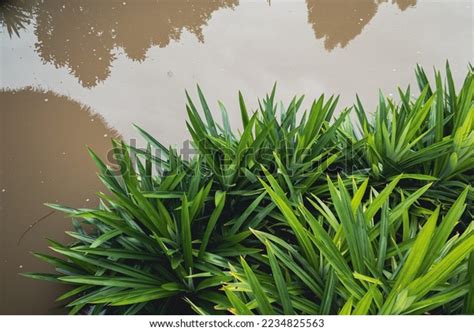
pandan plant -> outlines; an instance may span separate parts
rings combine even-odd
[[[73,314],[168,314],[187,313],[210,314],[457,314],[474,312],[474,246],[473,199],[474,139],[473,70],[470,66],[463,85],[457,91],[448,64],[444,83],[439,72],[435,72],[435,85],[431,86],[422,67],[416,69],[420,92],[415,98],[409,88],[399,93],[400,102],[382,96],[371,120],[358,97],[353,108],[336,113],[338,98],[321,96],[301,115],[302,97],[294,97],[286,108],[275,100],[275,86],[254,112],[249,111],[240,92],[238,96],[243,130],[238,133],[231,127],[225,107],[221,104],[222,121],[216,121],[202,92],[198,87],[201,112],[187,93],[188,128],[197,155],[186,161],[172,148],[166,148],[142,128],[137,129],[149,143],[145,151],[113,140],[113,152],[118,167],[107,166],[92,150],[91,155],[97,164],[106,193],[99,192],[100,205],[93,209],[48,205],[73,217],[75,231],[68,233],[74,241],[64,244],[50,240],[50,247],[57,255],[34,254],[56,268],[56,274],[24,273],[27,277],[73,285],[60,298]]]

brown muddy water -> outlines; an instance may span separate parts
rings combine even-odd
[[[166,144],[179,145],[189,137],[185,127],[184,89],[194,92],[196,82],[200,84],[212,105],[219,99],[227,105],[232,123],[238,128],[237,91],[241,90],[251,106],[277,82],[279,98],[288,101],[293,94],[305,94],[309,100],[322,93],[342,95],[340,107],[350,106],[355,94],[359,94],[370,111],[375,105],[379,87],[387,94],[396,93],[396,87],[414,83],[413,70],[417,62],[428,68],[441,67],[448,58],[456,79],[460,82],[473,58],[473,9],[470,1],[394,0],[308,0],[304,1],[174,0],[22,0],[1,0],[0,8],[0,314],[45,314],[64,313],[54,301],[62,289],[56,285],[22,278],[17,274],[24,271],[48,271],[47,267],[29,253],[47,251],[46,237],[66,241],[64,231],[70,228],[69,220],[43,206],[43,202],[57,202],[78,207],[96,205],[95,192],[102,189],[85,148],[89,146],[106,156],[111,136],[141,142],[131,124],[139,124]]]

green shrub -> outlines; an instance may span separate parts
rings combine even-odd
[[[316,196],[309,200],[317,213],[312,212],[301,203],[293,205],[272,176],[267,174],[269,184],[262,182],[285,219],[279,226],[295,233],[296,241],[290,244],[271,232],[251,231],[266,246],[266,255],[261,255],[252,269],[243,258],[239,267],[231,266],[231,273],[236,280],[224,287],[231,303],[228,308],[235,314],[248,314],[254,311],[263,314],[334,314],[378,314],[425,313],[432,312],[444,305],[444,313],[463,312],[464,299],[473,285],[469,281],[465,260],[474,247],[473,224],[461,235],[449,236],[464,211],[467,189],[459,197],[445,216],[441,218],[439,207],[428,215],[417,217],[407,210],[424,193],[429,185],[415,192],[394,208],[389,207],[389,197],[398,180],[397,178],[379,193],[373,191],[364,199],[367,188],[367,180],[359,187],[354,186],[355,194],[351,196],[340,177],[334,185],[329,178],[328,183],[335,212]]]
[[[354,107],[359,123],[353,125],[349,109],[344,110],[333,120],[338,98],[320,96],[305,113],[298,113],[304,98],[294,98],[286,108],[275,102],[275,89],[260,102],[256,112],[249,112],[240,93],[239,100],[243,128],[240,135],[231,129],[225,108],[221,103],[222,123],[216,122],[200,89],[198,93],[204,118],[188,95],[188,127],[197,153],[190,161],[184,160],[173,148],[167,149],[142,129],[137,128],[149,143],[145,152],[113,140],[113,150],[118,169],[107,166],[91,151],[100,171],[100,177],[109,193],[99,193],[101,203],[97,209],[76,209],[50,204],[74,218],[75,231],[68,234],[76,240],[66,246],[50,240],[51,249],[64,258],[35,254],[57,268],[58,274],[26,273],[29,277],[75,285],[61,297],[73,313],[100,314],[171,314],[195,312],[202,314],[340,314],[471,313],[474,309],[474,236],[472,216],[474,153],[474,85],[472,67],[458,93],[447,65],[445,84],[437,71],[434,88],[430,87],[424,71],[417,67],[420,96],[413,98],[409,89],[400,92],[400,103],[382,96],[373,120],[369,120],[359,98]]]

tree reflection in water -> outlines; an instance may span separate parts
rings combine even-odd
[[[65,0],[5,0],[0,7],[0,24],[6,27],[9,35],[16,34],[33,20],[34,32],[37,37],[36,50],[43,62],[52,64],[57,68],[67,68],[71,74],[75,76],[84,87],[91,88],[108,78],[114,61],[120,49],[133,61],[144,61],[148,49],[154,46],[165,47],[172,41],[179,41],[185,29],[195,35],[200,42],[204,42],[203,28],[211,17],[213,12],[223,8],[233,9],[239,5],[239,0],[208,0],[204,1],[186,0],[129,1],[117,0],[98,1],[86,0],[69,1]],[[416,4],[417,0],[306,0],[308,15],[308,21],[314,30],[316,38],[323,39],[325,48],[330,51],[338,46],[343,48],[360,33],[376,14],[380,4],[391,1],[403,11]]]
[[[357,0],[353,1],[341,0],[306,0],[308,11],[308,21],[312,26],[317,39],[323,39],[325,48],[330,51],[338,46],[342,48],[346,47],[348,43],[361,33],[363,29],[373,18],[377,14],[378,6],[382,3],[390,2],[387,0]],[[396,3],[402,12],[412,6],[416,5],[417,0],[391,0],[392,3]]]
[[[191,0],[169,1],[131,1],[127,2],[115,0],[100,1],[82,0],[73,1],[61,0],[36,0],[19,2],[9,1],[1,7],[0,21],[8,30],[16,33],[29,22],[30,16],[35,18],[34,30],[38,40],[35,45],[37,53],[45,63],[50,63],[58,68],[65,67],[77,78],[84,87],[90,88],[105,80],[110,74],[111,66],[120,47],[130,59],[143,61],[149,48],[154,46],[165,47],[172,41],[178,41],[184,29],[194,34],[200,42],[204,42],[203,28],[216,10],[223,8],[233,8],[239,4],[239,0],[215,0],[197,1]]]
[[[0,141],[2,142],[0,162],[0,190],[5,187],[5,192],[0,192],[0,238],[2,259],[0,265],[0,314],[47,314],[66,313],[55,300],[64,289],[62,285],[55,283],[38,285],[37,283],[19,275],[24,265],[25,269],[51,273],[52,269],[33,256],[30,252],[47,252],[48,242],[43,238],[54,238],[64,242],[71,241],[63,232],[72,228],[70,222],[57,213],[51,214],[51,210],[44,205],[45,202],[59,203],[90,208],[99,204],[95,193],[104,189],[96,174],[96,166],[88,154],[86,146],[90,147],[104,159],[110,149],[110,138],[121,139],[120,135],[108,126],[101,117],[93,114],[92,110],[68,97],[51,92],[26,87],[18,90],[0,90]]]
[[[26,0],[0,0],[0,26],[5,27],[11,39],[14,34],[20,38],[20,31],[26,28],[26,26],[30,24],[32,19],[33,9],[35,2],[30,1]]]

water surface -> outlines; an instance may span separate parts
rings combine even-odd
[[[163,143],[179,145],[189,137],[185,127],[184,89],[194,93],[196,83],[200,84],[212,105],[221,99],[227,106],[233,126],[238,127],[237,91],[241,90],[252,107],[277,81],[279,98],[287,101],[295,94],[305,94],[309,100],[322,94],[341,94],[340,110],[351,105],[356,92],[373,112],[379,87],[387,94],[396,93],[396,87],[414,83],[413,69],[417,62],[429,70],[434,66],[442,67],[448,58],[459,83],[473,59],[473,15],[470,1],[394,0],[309,0],[305,1],[173,0],[76,0],[6,0],[0,4],[0,131],[1,138],[0,169],[0,313],[25,314],[63,313],[53,301],[62,289],[55,285],[22,278],[16,274],[23,271],[46,271],[47,267],[32,257],[30,251],[47,251],[46,237],[65,241],[64,231],[69,229],[69,221],[43,206],[44,202],[58,202],[74,206],[94,206],[94,193],[102,189],[85,149],[88,144],[103,156],[108,152],[110,137],[120,137],[128,141],[138,138],[131,123],[137,123],[152,133]]]

